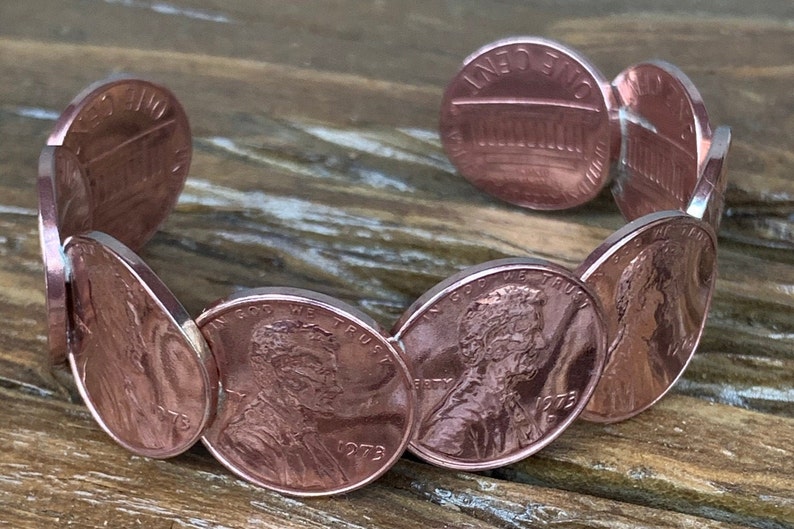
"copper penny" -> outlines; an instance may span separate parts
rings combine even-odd
[[[617,177],[613,185],[613,195],[625,219],[633,220],[649,213],[665,210],[684,210],[694,189],[699,173],[699,165],[711,140],[711,131],[705,106],[699,93],[687,76],[676,67],[665,62],[657,61],[633,65],[619,74],[613,83],[618,93],[620,108],[619,112],[622,142]]]
[[[314,496],[346,492],[372,482],[395,463],[406,447],[414,420],[415,399],[410,376],[401,356],[374,321],[350,306],[326,296],[298,289],[260,288],[241,292],[201,313],[197,321],[218,362],[222,390],[217,416],[204,435],[203,442],[219,461],[237,475],[256,484],[291,495]]]
[[[108,233],[132,249],[138,249],[152,236],[174,207],[187,177],[192,148],[189,125],[184,110],[170,91],[154,83],[137,79],[116,78],[93,84],[83,91],[66,109],[58,120],[48,140],[48,145],[62,145],[74,152],[84,168],[89,192],[92,229]]]
[[[595,197],[605,184],[609,174],[611,143],[609,111],[611,96],[609,85],[595,67],[577,53],[555,42],[540,38],[523,37],[497,41],[482,48],[466,59],[461,70],[452,80],[444,93],[440,118],[440,135],[445,152],[464,177],[485,192],[508,202],[530,208],[548,210],[577,206]]]
[[[729,127],[718,127],[715,131],[703,165],[702,171],[686,210],[687,213],[709,223],[717,233],[722,217],[725,201],[725,193],[727,186],[727,166],[726,159],[731,143],[731,131]]]
[[[68,149],[61,147],[45,147],[40,155],[37,185],[39,200],[38,219],[40,243],[45,272],[45,295],[48,323],[48,337],[51,364],[57,366],[64,365],[67,360],[67,297],[65,275],[65,264],[62,246],[63,238],[85,231],[89,227],[91,214],[82,167],[76,157]]]
[[[681,375],[692,357],[704,327],[716,278],[716,239],[711,226],[682,212],[668,211],[651,214],[628,224],[608,238],[585,261],[577,271],[588,285],[597,293],[603,304],[609,331],[608,361],[602,377],[582,416],[587,420],[599,422],[614,422],[629,418],[648,408],[662,397]]]
[[[196,325],[179,303],[148,267],[132,252],[110,236],[96,232],[67,239],[66,253],[71,262],[72,309],[74,332],[69,359],[79,389],[88,407],[99,424],[115,441],[136,454],[157,458],[174,456],[189,448],[199,438],[215,409],[217,398],[217,371],[211,354]]]
[[[394,326],[393,333],[405,350],[414,374],[419,403],[417,427],[409,449],[421,458],[443,467],[467,470],[484,470],[512,463],[536,452],[556,438],[581,412],[595,387],[606,360],[606,327],[598,300],[588,287],[566,269],[534,259],[505,259],[488,262],[468,269],[445,280],[418,299]]]

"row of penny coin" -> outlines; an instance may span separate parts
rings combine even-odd
[[[716,232],[722,211],[729,129],[711,130],[701,98],[686,76],[668,63],[652,62],[631,66],[610,83],[577,52],[543,38],[515,38],[492,43],[471,55],[446,90],[441,111],[441,138],[447,155],[472,184],[502,199],[536,209],[560,209],[580,205],[598,194],[615,171],[611,189],[628,224],[609,237],[574,271],[539,259],[517,257],[487,262],[456,273],[421,296],[387,332],[361,311],[329,296],[300,289],[272,287],[240,291],[209,306],[194,320],[136,252],[155,232],[174,207],[188,174],[192,150],[188,120],[179,102],[166,88],[145,80],[119,76],[95,83],[79,94],[58,119],[39,163],[40,232],[45,269],[51,360],[56,369],[69,363],[83,398],[98,423],[118,444],[139,455],[162,458],[180,454],[200,439],[221,463],[243,479],[287,494],[311,496],[347,492],[375,480],[408,449],[426,461],[451,469],[484,470],[512,463],[541,450],[578,417],[597,422],[622,421],[646,409],[663,396],[683,372],[700,340],[716,279]]]

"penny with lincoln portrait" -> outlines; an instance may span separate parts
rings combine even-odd
[[[48,139],[48,145],[68,147],[82,164],[87,182],[91,229],[109,234],[133,250],[139,249],[157,230],[173,209],[187,177],[192,152],[191,135],[187,117],[180,103],[168,89],[149,81],[122,77],[116,77],[94,83],[81,92],[62,113]]]
[[[220,462],[240,477],[264,487],[297,496],[316,496],[350,491],[371,482],[389,469],[404,451],[409,439],[414,419],[415,397],[409,372],[399,352],[375,322],[352,307],[330,297],[299,289],[261,288],[241,292],[210,307],[196,319],[218,362],[221,389],[217,416],[202,438],[206,446]]]
[[[707,223],[679,211],[666,211],[648,215],[628,224],[608,238],[587,258],[577,271],[585,282],[597,293],[603,304],[609,331],[608,361],[602,377],[582,416],[585,420],[608,423],[628,419],[653,405],[669,390],[686,368],[700,339],[711,300],[716,278],[716,239],[712,227]]]
[[[156,458],[172,457],[188,449],[198,440],[215,409],[217,397],[217,369],[207,345],[190,316],[152,271],[133,252],[108,235],[98,232],[68,238],[64,249],[71,263],[71,306],[74,334],[70,347],[69,359],[78,388],[86,404],[99,425],[117,442],[135,454]]]
[[[579,415],[595,387],[606,360],[606,327],[598,300],[588,287],[566,269],[535,259],[516,258],[492,261],[470,268],[445,280],[417,300],[395,325],[392,332],[405,350],[412,368],[418,395],[417,429],[408,448],[421,458],[443,467],[466,470],[484,470],[512,463],[536,452],[552,441]]]

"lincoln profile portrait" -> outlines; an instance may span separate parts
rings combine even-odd
[[[244,400],[239,410],[225,428],[221,438],[222,442],[233,449],[239,458],[263,479],[277,484],[300,487],[304,489],[319,488],[346,483],[348,478],[344,470],[322,440],[317,419],[331,417],[335,414],[334,401],[343,391],[337,383],[337,355],[341,346],[331,333],[316,325],[293,320],[284,320],[273,323],[264,322],[254,327],[251,338],[250,360],[255,387],[259,391],[249,400]]]
[[[679,245],[666,241],[653,244],[639,252],[622,272],[615,290],[614,308],[617,319],[616,331],[610,343],[608,355],[609,363],[604,375],[627,382],[617,385],[613,382],[611,391],[597,391],[592,398],[592,407],[616,410],[628,410],[648,404],[668,387],[679,370],[682,360],[676,357],[682,344],[686,343],[687,331],[694,325],[683,309],[688,301],[682,293],[681,282],[686,276],[682,269],[685,257],[683,248]]]
[[[543,306],[546,302],[546,295],[539,289],[521,285],[506,285],[482,296],[471,303],[460,320],[458,328],[458,355],[464,365],[464,370],[455,384],[424,419],[419,428],[419,440],[425,445],[452,456],[465,459],[485,459],[508,450],[521,447],[540,435],[534,412],[523,409],[517,389],[521,383],[533,379],[547,362],[548,353],[557,347],[543,336],[544,324]],[[551,340],[559,341],[557,335]]]

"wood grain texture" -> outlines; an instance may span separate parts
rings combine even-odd
[[[545,527],[794,527],[794,97],[791,52],[794,41],[794,8],[789,0],[771,0],[760,5],[732,0],[709,4],[676,0],[532,2],[326,0],[322,2],[91,0],[0,3],[0,319],[0,527]],[[345,497],[297,501],[258,489],[231,476],[200,447],[167,462],[127,455],[94,425],[65,373],[52,373],[46,361],[44,293],[36,226],[35,172],[38,154],[59,112],[82,87],[113,72],[125,71],[160,81],[176,92],[191,118],[195,149],[190,178],[175,212],[141,254],[192,313],[239,288],[280,285],[314,289],[354,304],[388,327],[417,296],[443,278],[467,266],[505,256],[535,256],[573,267],[623,222],[608,193],[573,211],[543,214],[524,211],[482,195],[458,176],[441,151],[435,127],[443,88],[465,56],[489,41],[513,34],[540,34],[581,50],[610,78],[634,62],[658,57],[682,68],[700,89],[714,123],[731,125],[735,142],[729,158],[728,210],[719,235],[719,276],[713,306],[698,354],[670,397],[637,418],[611,427],[578,423],[535,458],[483,475],[438,470],[407,457],[375,484]]]

